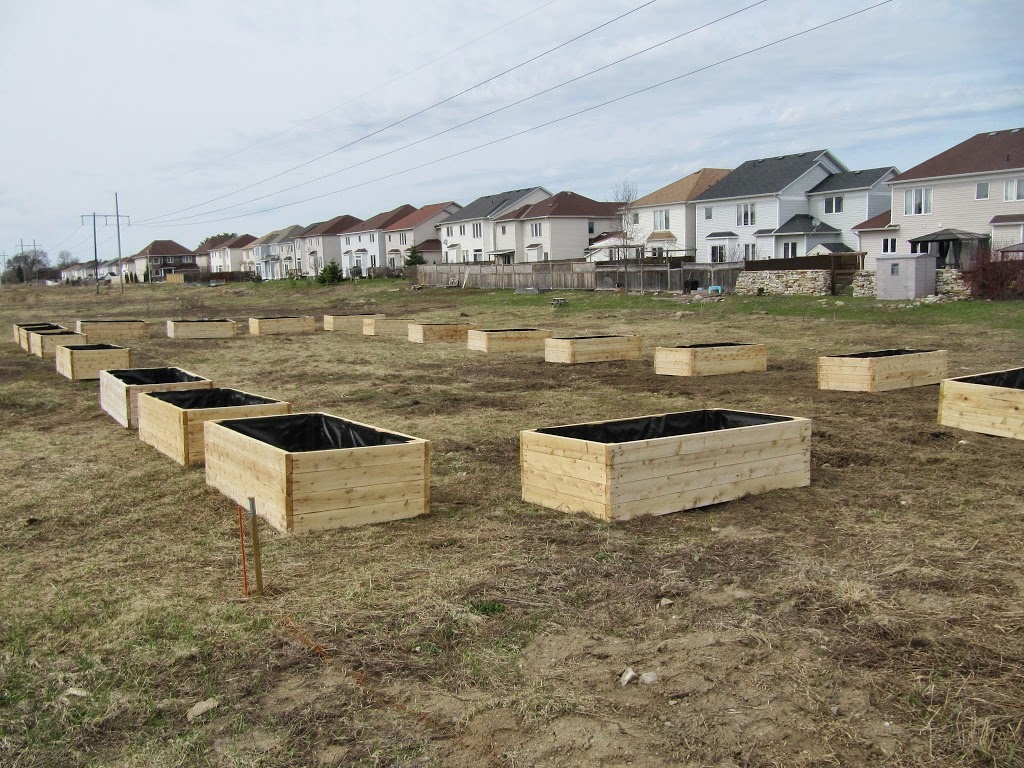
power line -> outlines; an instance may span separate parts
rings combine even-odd
[[[475,117],[425,137],[350,165],[294,185],[223,207],[192,214],[175,219],[165,219],[158,224],[173,224],[234,209],[315,183],[370,163],[374,161],[400,152],[517,106],[620,64],[747,11],[770,0],[758,0],[752,4],[695,27],[597,68]]]
[[[385,82],[368,89],[339,104],[274,133],[269,134],[252,142],[241,149],[218,158],[206,164],[219,163],[243,153],[256,146],[273,140],[300,128],[401,80],[488,37],[545,8],[560,0],[549,0],[541,5],[503,24],[436,57]],[[194,168],[183,173],[191,173],[198,169]]]
[[[893,0],[883,0],[877,3],[753,48],[645,87],[537,125],[439,158],[356,184],[299,200],[237,215],[179,225],[186,226],[211,224],[275,211],[320,199],[406,174],[427,167],[488,147],[492,146],[579,116],[714,68],[781,44],[849,19],[888,4]],[[144,226],[159,226],[159,224],[145,224]]]
[[[138,223],[146,223],[165,218],[221,200],[293,172],[353,146],[367,139],[380,134],[453,100],[540,59],[589,35],[629,16],[657,2],[657,0],[647,0],[638,6],[551,48],[527,59],[486,79],[391,123],[304,162],[273,175],[214,198],[185,208],[145,219],[141,219]]]

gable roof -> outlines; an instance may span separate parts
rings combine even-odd
[[[229,235],[227,236],[215,236],[196,247],[194,253],[198,255],[207,254],[211,250],[220,246],[234,238]]]
[[[207,252],[217,249],[224,248],[242,248],[247,246],[254,242],[256,238],[250,234],[244,234],[221,243],[208,249]]]
[[[892,182],[986,172],[1014,170],[1024,168],[1024,130],[1016,129],[980,133],[896,176]]]
[[[172,240],[155,240],[131,257],[177,255],[192,254],[196,252]],[[87,265],[92,262],[86,262]]]
[[[306,237],[338,234],[358,224],[363,222],[356,217],[345,214],[333,218],[327,221],[312,225],[303,230],[295,235],[297,237]]]
[[[411,229],[428,220],[439,213],[443,212],[448,207],[454,205],[460,208],[462,207],[453,201],[447,201],[428,205],[416,210],[396,221],[386,228],[390,231],[407,229]]]
[[[355,232],[361,232],[375,230],[382,230],[404,217],[416,211],[415,207],[409,204],[405,204],[391,210],[379,213],[372,217],[364,221],[356,223],[336,234]]]
[[[870,188],[891,171],[899,173],[894,166],[887,167],[850,171],[832,174],[807,192],[808,194],[843,191]]]
[[[698,200],[711,200],[772,194],[780,192],[818,163],[821,157],[827,154],[831,157],[827,150],[822,149],[794,154],[746,161],[715,184],[693,199]],[[846,168],[839,164],[844,172]]]
[[[864,230],[873,230],[893,228],[899,228],[891,223],[891,209],[883,212],[851,228],[853,231]]]
[[[730,173],[730,169],[710,168],[703,168],[644,196],[634,202],[634,206],[638,207],[691,201]]]
[[[535,204],[521,207],[510,213],[500,216],[495,220],[520,219],[528,219],[550,217],[583,217],[606,218],[617,217],[621,204],[614,202],[601,202],[570,191],[562,191]]]
[[[833,234],[841,234],[840,230],[819,220],[816,225],[814,219],[811,215],[805,214],[796,214],[781,226],[775,230],[775,234],[820,234],[824,233]]]
[[[550,196],[549,192],[541,186],[506,191],[491,195],[481,196],[442,222],[446,224],[480,218],[490,218],[496,213],[504,210],[533,191],[539,190]]]

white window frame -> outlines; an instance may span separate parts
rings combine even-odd
[[[407,245],[407,237],[408,233],[402,231],[399,235],[399,245]]]
[[[783,258],[797,258],[797,241],[785,241],[783,244]]]
[[[756,260],[756,244],[749,244],[744,244],[744,260]]]
[[[988,200],[990,195],[990,185],[988,181],[980,181],[976,183],[976,189],[975,200]],[[985,192],[982,194],[982,189]]]
[[[704,207],[704,220],[713,220],[713,207],[707,206],[709,207]]]
[[[896,238],[884,237],[882,241],[882,253],[886,254],[889,253],[895,253],[897,248]]]
[[[919,187],[905,190],[904,199],[904,212],[906,216],[919,215],[931,215],[933,208],[933,187]]]
[[[736,223],[737,226],[756,226],[756,203],[744,203],[736,205],[737,218]]]
[[[451,237],[453,234],[453,228],[452,226],[448,226],[447,228],[446,226],[446,237]]]
[[[670,229],[670,209],[662,209],[653,211],[654,226],[653,224],[654,231],[666,231]]]
[[[1024,178],[1008,179],[1004,185],[1004,202],[1024,200]]]
[[[710,259],[712,263],[724,263],[726,254],[726,244],[714,244],[710,246]]]
[[[465,236],[466,232],[465,231],[465,225],[460,225],[459,228],[459,232],[460,236]]]
[[[828,196],[824,198],[824,212],[828,214],[836,214],[844,212],[844,196]]]
[[[531,226],[531,237],[543,237],[543,222],[532,222],[530,226]]]
[[[506,233],[506,225],[501,225],[501,235],[505,235]]]
[[[472,224],[472,236],[475,238],[482,238],[482,223],[478,222]]]

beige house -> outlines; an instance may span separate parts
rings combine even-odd
[[[496,259],[508,261],[516,250],[507,245],[499,248],[497,242],[500,228],[495,226],[496,220],[503,215],[524,206],[534,204],[551,197],[551,193],[542,187],[518,189],[480,197],[456,213],[437,224],[443,252],[442,260],[446,262],[472,262],[491,261]]]
[[[241,271],[242,267],[244,248],[257,239],[253,235],[245,234],[217,244],[207,251],[209,259],[209,272],[232,272]]]
[[[198,254],[190,249],[172,240],[155,240],[137,253],[123,260],[125,271],[131,271],[140,280],[158,280],[176,272],[188,271],[193,272],[208,269],[208,254]]]
[[[600,236],[618,228],[620,223],[618,203],[597,201],[570,191],[564,191],[532,204],[525,205],[497,217],[493,222],[494,252],[491,256],[503,263],[525,263],[585,258],[588,247]]]

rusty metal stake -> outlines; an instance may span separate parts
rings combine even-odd
[[[250,529],[254,563],[255,587],[254,594],[258,596],[263,595],[262,569],[261,566],[261,551],[258,530],[255,500],[253,497],[249,497]]]

